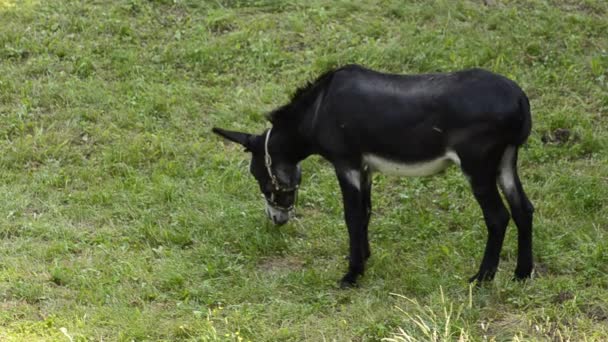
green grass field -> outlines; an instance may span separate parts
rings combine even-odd
[[[0,341],[168,340],[238,341],[405,341],[608,340],[608,2],[601,0],[496,0],[485,6],[483,1],[343,1],[216,0],[24,1],[0,0]],[[330,164],[315,156],[306,160],[297,220],[277,229],[267,221],[256,183],[248,173],[248,155],[210,133],[212,126],[259,132],[269,126],[264,114],[285,102],[297,87],[330,68],[354,62],[387,72],[416,73],[484,67],[516,80],[531,98],[534,124],[532,135],[520,154],[520,170],[525,188],[536,207],[534,241],[536,267],[534,278],[526,283],[511,282],[516,256],[516,228],[510,224],[496,281],[476,290],[465,280],[477,271],[487,235],[482,216],[465,180],[455,167],[434,178],[395,178],[375,175],[370,236],[373,255],[358,289],[340,290],[336,283],[346,269],[347,239],[338,186]]]

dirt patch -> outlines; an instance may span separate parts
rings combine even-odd
[[[534,271],[533,269],[534,276],[542,277],[547,275],[549,274],[549,270],[548,266],[541,262],[536,262],[534,266]]]
[[[589,305],[585,307],[584,306],[583,310],[587,316],[588,317],[593,320],[597,322],[608,322],[608,308],[598,305]]]
[[[553,302],[557,304],[561,304],[565,302],[574,298],[574,296],[572,292],[568,291],[561,291],[553,298]]]
[[[304,261],[292,256],[287,256],[285,257],[276,257],[266,258],[261,261],[258,265],[259,269],[265,272],[279,273],[293,271],[302,269],[305,263]]]
[[[569,142],[576,142],[580,139],[577,134],[573,134],[569,129],[563,128],[558,128],[551,132],[546,132],[542,135],[541,140],[544,144],[563,145]]]
[[[603,16],[605,11],[601,5],[594,5],[585,1],[571,0],[561,1],[553,1],[552,5],[557,7],[563,11],[570,13],[579,12],[584,14],[591,15]]]
[[[27,302],[20,300],[6,300],[0,302],[0,311],[4,311],[17,308],[20,308],[28,305]]]
[[[504,315],[501,315],[493,320],[484,322],[480,325],[484,336],[490,337],[490,340],[495,340],[500,338],[507,331],[512,331],[523,330],[526,323],[523,318],[513,314],[508,314]]]

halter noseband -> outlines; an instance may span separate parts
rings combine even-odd
[[[288,207],[284,207],[275,202],[275,195],[272,191],[270,200],[266,199],[272,206],[278,209],[282,209],[288,211],[290,211],[294,209],[297,196],[298,184],[294,187],[283,187],[278,180],[278,178],[273,174],[272,169],[272,160],[270,155],[268,146],[271,132],[272,128],[270,128],[266,134],[264,146],[265,158],[265,166],[268,174],[270,178],[272,184],[276,192],[286,192],[295,191],[295,195],[294,204]]]

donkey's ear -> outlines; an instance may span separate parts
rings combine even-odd
[[[219,128],[215,127],[211,130],[215,133],[229,140],[237,143],[245,147],[245,151],[252,151],[254,146],[254,142],[253,135],[246,133],[239,132],[226,130]]]

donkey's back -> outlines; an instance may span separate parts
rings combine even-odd
[[[511,145],[518,146],[525,142],[530,133],[531,121],[528,100],[521,88],[514,82],[500,75],[481,69],[472,69],[458,72],[415,75],[399,75],[382,73],[356,66],[349,66],[336,71],[327,89],[317,124],[321,132],[326,131],[338,148],[344,146],[351,154],[355,148],[359,154],[379,153],[388,158],[406,161],[418,161],[434,157],[448,150],[465,149],[469,144],[494,145]]]

